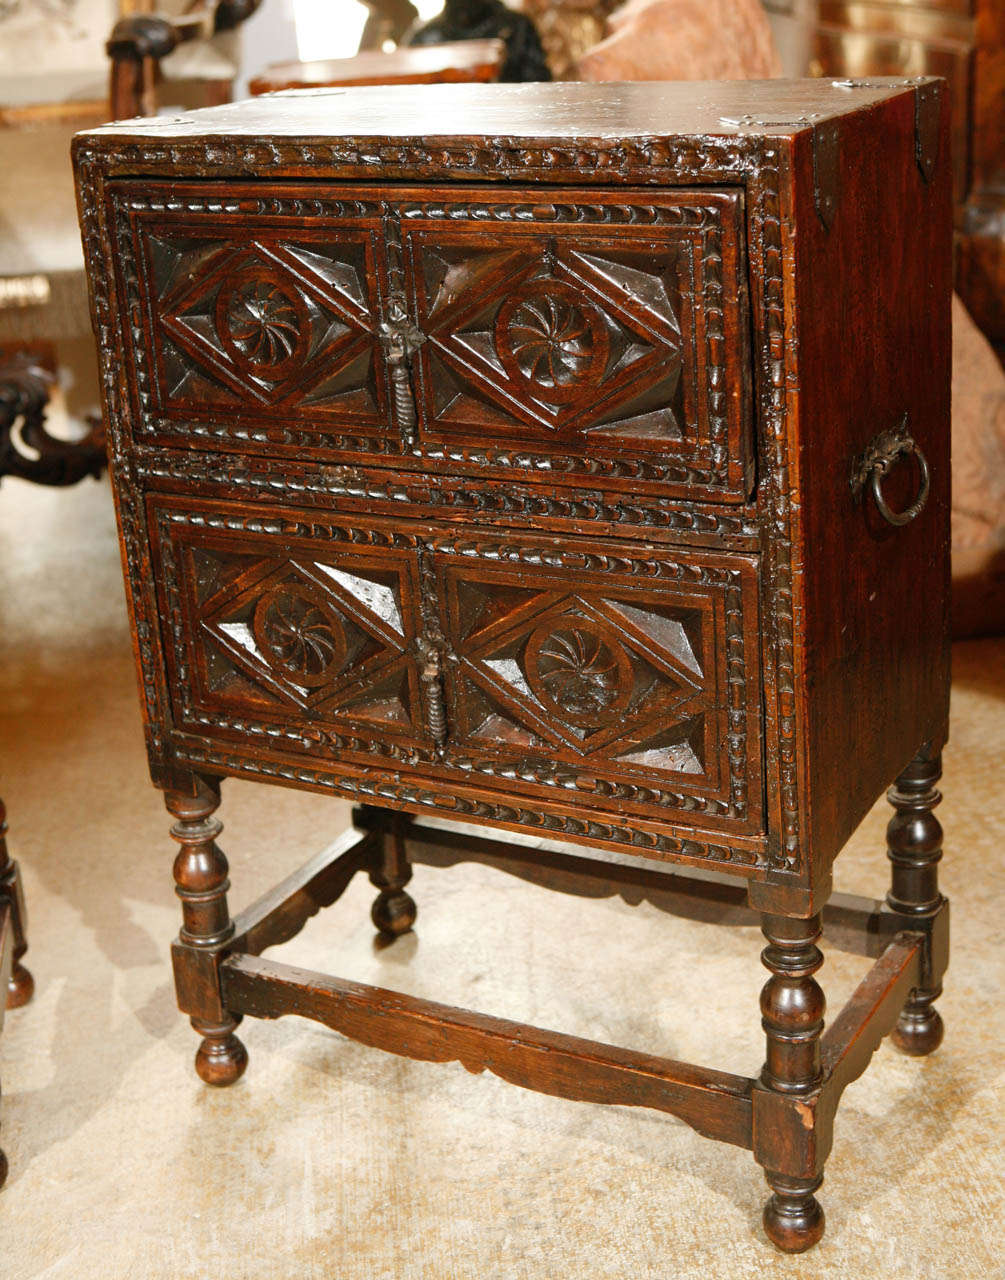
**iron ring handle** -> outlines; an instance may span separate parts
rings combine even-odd
[[[876,505],[883,518],[892,526],[903,526],[912,521],[925,506],[930,490],[930,474],[928,465],[923,453],[917,444],[912,439],[902,442],[893,457],[915,455],[920,471],[921,481],[918,493],[912,504],[901,512],[894,512],[887,504],[882,494],[881,483],[887,469],[877,465],[873,467],[871,478],[871,491]]]
[[[906,416],[896,429],[880,433],[855,461],[851,478],[852,493],[858,500],[867,483],[879,512],[885,521],[896,527],[903,526],[915,519],[925,506],[930,492],[930,471],[924,453],[906,430]],[[920,485],[914,501],[903,511],[895,512],[889,507],[882,493],[882,482],[899,458],[912,456],[917,459],[920,475]]]

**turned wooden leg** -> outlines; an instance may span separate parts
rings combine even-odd
[[[21,1007],[29,1001],[34,991],[34,978],[21,962],[28,948],[26,936],[26,914],[18,867],[9,857],[5,838],[7,829],[5,806],[0,799],[0,899],[6,899],[11,904],[14,932],[13,966],[6,993],[6,1007],[10,1009]]]
[[[933,916],[944,902],[938,886],[938,864],[942,855],[942,826],[932,811],[942,798],[936,785],[941,775],[941,753],[922,749],[888,792],[888,799],[895,811],[887,827],[888,856],[891,864],[891,887],[887,895],[888,905],[901,915],[923,918]],[[944,1028],[940,1014],[932,1006],[943,990],[940,982],[930,987],[916,990],[911,995],[890,1038],[896,1047],[905,1053],[917,1056],[931,1053],[943,1040]]]
[[[0,1190],[6,1181],[8,1173],[8,1163],[4,1152],[0,1148]],[[0,941],[0,970],[5,967],[4,960],[2,953],[3,947]],[[2,1010],[0,1010],[0,1025],[2,1025]],[[0,929],[0,937],[2,937],[2,929]],[[0,926],[2,926],[2,921],[0,921]]]
[[[181,792],[167,792],[165,798],[168,809],[179,820],[171,827],[171,835],[182,845],[174,863],[176,891],[181,901],[183,922],[178,941],[188,948],[216,951],[233,934],[234,926],[229,916],[226,894],[229,887],[227,859],[215,842],[223,826],[213,815],[220,802],[219,784],[211,779],[197,778],[193,794]],[[242,1076],[247,1064],[247,1052],[233,1032],[241,1019],[224,1015],[221,1019],[208,1020],[191,1017],[192,1026],[203,1037],[195,1058],[196,1069],[203,1082],[221,1087],[234,1083]]]
[[[8,1173],[8,1162],[4,1151],[0,1148],[0,1189],[2,1189],[6,1181]]]
[[[404,888],[412,876],[412,868],[407,858],[404,835],[409,819],[401,815],[390,815],[382,835],[377,859],[370,872],[370,880],[380,891],[372,907],[371,918],[380,933],[388,937],[396,937],[408,932],[414,924],[417,912],[416,904]]]
[[[804,919],[765,915],[762,927],[768,942],[761,959],[771,974],[761,993],[762,1024],[766,1033],[766,1060],[760,1080],[767,1089],[787,1095],[810,1094],[818,1088],[822,1078],[820,1042],[825,1010],[825,995],[813,976],[824,961],[817,944],[821,930],[821,916]],[[765,1169],[766,1179],[773,1192],[762,1214],[765,1231],[774,1245],[787,1252],[801,1252],[818,1242],[824,1232],[824,1213],[815,1196],[823,1175],[810,1179],[789,1177],[783,1172]]]

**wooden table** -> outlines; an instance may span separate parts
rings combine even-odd
[[[366,51],[348,58],[274,64],[250,82],[249,89],[254,96],[281,90],[374,85],[453,83],[473,82],[482,83],[496,81],[505,57],[505,45],[500,39],[448,41],[437,45],[400,47],[390,52]]]
[[[820,1239],[824,1216],[817,1199],[839,1099],[887,1034],[907,1053],[930,1053],[943,1036],[935,1002],[948,956],[948,907],[936,884],[942,833],[934,812],[948,709],[950,168],[941,82],[874,79],[862,86],[821,83],[393,87],[261,99],[174,119],[117,124],[77,138],[75,157],[151,769],[173,815],[183,927],[173,951],[179,1003],[201,1036],[196,1068],[208,1083],[229,1084],[246,1068],[238,1021],[297,1013],[396,1054],[467,1065],[561,1097],[659,1108],[719,1140],[752,1150],[772,1189],[763,1222],[776,1246],[800,1251]],[[365,871],[378,891],[372,918],[391,937],[412,928],[411,865],[477,860],[562,891],[649,901],[704,918],[763,922],[765,1065],[749,1078],[664,1059],[298,970],[261,958]],[[356,799],[359,831],[233,920],[215,810],[229,775]],[[893,778],[888,846],[893,878],[885,902],[831,895],[833,862],[849,835]],[[836,945],[875,958],[875,965],[825,1031],[820,930]],[[597,857],[514,845],[484,827],[594,847]],[[468,838],[436,825],[444,816],[483,828]]]

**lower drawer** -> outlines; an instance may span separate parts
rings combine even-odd
[[[730,836],[756,836],[764,831],[762,714],[757,607],[757,557],[687,548],[656,551],[591,540],[503,536],[417,522],[258,508],[159,496],[148,498],[151,539],[171,703],[171,744],[178,757],[212,769],[328,786],[349,796],[377,798],[496,822],[507,809],[507,825],[541,827],[543,813],[588,821],[602,816],[677,831],[691,827]]]

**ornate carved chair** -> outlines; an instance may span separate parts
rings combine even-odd
[[[414,28],[405,36],[404,43],[409,46],[437,44],[459,40],[495,38],[504,41],[507,53],[498,78],[504,82],[550,81],[552,77],[539,34],[531,18],[511,8],[501,0],[445,0],[443,11],[432,19]]]
[[[155,114],[157,107],[157,91],[168,69],[164,61],[174,54],[169,75],[178,83],[194,73],[203,85],[203,105],[214,105],[230,100],[236,66],[216,50],[216,57],[205,52],[212,38],[234,30],[260,8],[261,0],[218,0],[215,4],[200,6],[178,15],[134,13],[120,19],[113,29],[106,46],[111,63],[109,97],[112,119]]]
[[[97,380],[69,155],[72,134],[107,118],[154,113],[158,88],[170,79],[169,100],[193,106],[193,96],[206,105],[229,100],[237,65],[209,39],[232,30],[258,9],[261,0],[221,0],[183,15],[134,14],[117,22],[106,46],[111,63],[108,100],[93,100],[2,105],[11,95],[0,78],[0,473],[42,483],[66,485],[100,472],[104,448],[98,435],[86,427],[88,411],[99,404]],[[64,387],[67,416],[81,438],[74,442],[55,438],[44,426],[48,396],[57,368]],[[79,91],[59,77],[38,77],[53,91]]]

